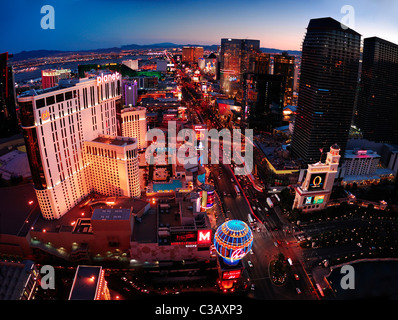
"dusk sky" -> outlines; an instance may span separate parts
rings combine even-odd
[[[252,1],[236,0],[173,0],[169,1],[151,0],[47,0],[43,1],[29,0],[13,0],[2,3],[3,14],[0,23],[1,36],[0,52],[17,53],[24,50],[49,49],[60,50],[78,50],[104,48],[132,44],[148,44],[166,42],[185,44],[220,45],[220,38],[240,38],[259,39],[261,47],[265,47],[289,50],[299,50],[309,21],[313,18],[330,17],[342,21],[344,15],[340,9],[345,5],[351,5],[355,11],[355,24],[352,28],[364,37],[376,36],[398,44],[398,0],[348,0],[294,1],[290,0],[280,1],[256,0]],[[39,24],[43,16],[40,12],[43,5],[52,5],[55,10],[55,30],[43,30]]]

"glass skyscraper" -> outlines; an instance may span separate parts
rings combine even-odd
[[[361,35],[330,17],[310,20],[302,47],[302,57],[298,104],[291,146],[291,150],[294,156],[301,159],[306,163],[312,163],[320,160],[321,150],[325,150],[336,143],[340,146],[341,154],[344,154],[348,138],[354,108],[358,79]]]
[[[260,40],[236,39],[229,39],[223,38],[221,41],[221,47],[219,59],[220,59],[220,85],[223,92],[231,97],[235,98],[239,101],[243,100],[244,86],[244,75],[250,70],[250,53],[256,52],[260,52]]]
[[[285,87],[284,106],[293,104],[294,77],[295,75],[295,56],[290,56],[286,53],[288,52],[284,52],[280,55],[274,55],[274,75],[281,75],[285,77],[286,83]]]
[[[398,144],[398,45],[376,37],[364,39],[363,59],[360,88],[356,113],[355,114],[355,123],[361,130],[363,138],[373,141]]]

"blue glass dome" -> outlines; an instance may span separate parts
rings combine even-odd
[[[229,220],[218,227],[215,234],[214,239],[214,244],[217,252],[223,259],[226,264],[231,265],[236,265],[250,250],[252,246],[253,240],[253,235],[250,229],[246,223],[242,221],[238,220]]]

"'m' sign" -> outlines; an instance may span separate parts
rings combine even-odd
[[[116,72],[112,74],[104,75],[102,72],[100,77],[99,75],[97,78],[97,85],[101,85],[99,84],[114,80],[119,80],[120,78],[120,73]]]
[[[199,230],[198,232],[198,236],[197,243],[200,244],[206,244],[211,243],[211,230]]]

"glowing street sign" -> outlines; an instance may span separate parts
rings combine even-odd
[[[120,73],[116,72],[112,74],[103,75],[105,74],[101,73],[101,76],[98,76],[97,79],[97,85],[101,85],[99,84],[104,83],[110,81],[119,80],[120,78]]]

